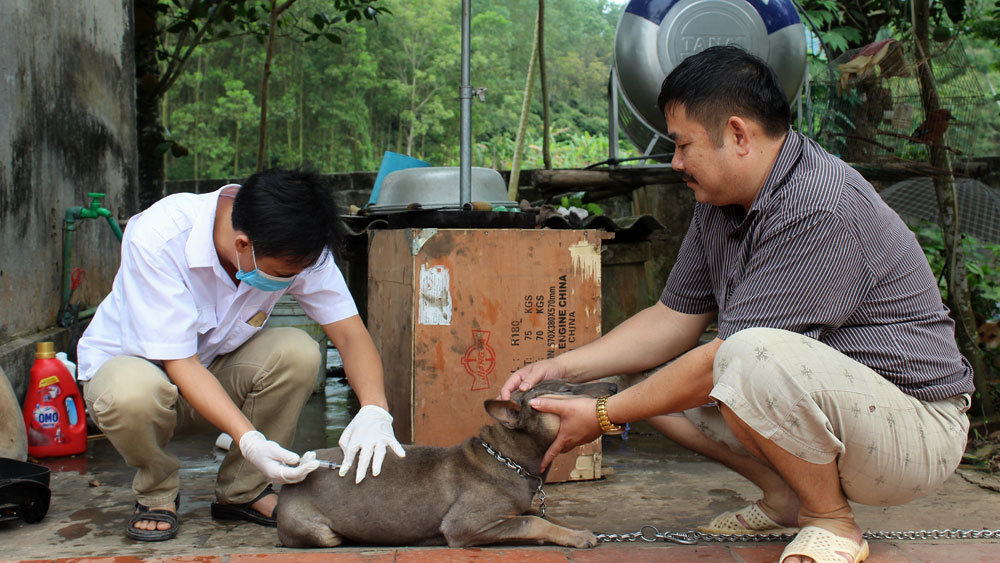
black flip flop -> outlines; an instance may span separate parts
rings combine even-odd
[[[249,502],[241,504],[226,504],[215,501],[211,503],[211,514],[214,519],[222,520],[245,521],[268,527],[277,527],[276,514],[277,516],[277,506],[273,511],[272,516],[268,516],[250,507],[255,503],[266,496],[273,494],[277,494],[269,484],[262,492]]]
[[[179,496],[174,500],[175,512],[162,509],[152,509],[136,501],[134,512],[126,528],[126,534],[129,538],[139,541],[162,541],[171,539],[177,535],[179,528],[179,521],[176,511],[179,507]],[[142,520],[168,523],[169,527],[165,530],[155,529],[151,530],[139,529],[134,526]]]

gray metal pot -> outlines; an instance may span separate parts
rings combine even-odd
[[[369,208],[371,213],[388,213],[402,211],[418,207],[422,209],[460,209],[459,176],[459,167],[420,167],[397,170],[387,175],[382,182],[377,202]],[[509,201],[506,184],[499,172],[492,169],[480,167],[471,167],[471,202],[487,202],[494,206],[517,206],[516,202]]]

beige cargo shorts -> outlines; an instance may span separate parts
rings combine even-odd
[[[954,472],[965,450],[969,423],[966,413],[972,401],[967,394],[927,403],[906,394],[871,369],[819,341],[785,330],[755,328],[744,330],[730,337],[717,353],[714,365],[714,386],[710,397],[727,406],[756,432],[797,457],[813,464],[838,463],[843,490],[850,500],[867,505],[892,506],[916,499],[938,486]],[[735,451],[748,454],[725,423],[717,406],[703,406],[683,412],[710,439],[725,443]]]

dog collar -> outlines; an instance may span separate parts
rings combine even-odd
[[[538,481],[536,492],[539,498],[540,505],[538,509],[544,519],[546,514],[545,495],[543,488],[544,479],[539,475],[532,473],[514,461],[493,448],[485,441],[480,438],[480,444],[496,459],[504,464],[519,475],[526,478],[531,478]]]

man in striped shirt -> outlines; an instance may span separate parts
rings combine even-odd
[[[606,400],[538,400],[535,408],[562,416],[560,434],[543,461],[630,421],[646,420],[674,441],[723,463],[761,487],[764,498],[748,507],[716,517],[701,530],[716,533],[799,532],[781,558],[793,562],[832,557],[861,562],[869,551],[847,501],[886,506],[906,503],[942,483],[959,464],[967,436],[972,370],[955,345],[953,323],[942,303],[935,279],[913,234],[857,172],[790,127],[790,109],[777,78],[764,62],[735,46],[710,48],[686,59],[665,79],[658,99],[676,148],[672,162],[698,200],[693,219],[659,301],[588,345],[516,371],[504,385],[501,397],[545,379],[562,378],[579,382],[622,373],[637,373],[671,362],[644,381]],[[717,316],[718,337],[699,346],[704,329]]]

